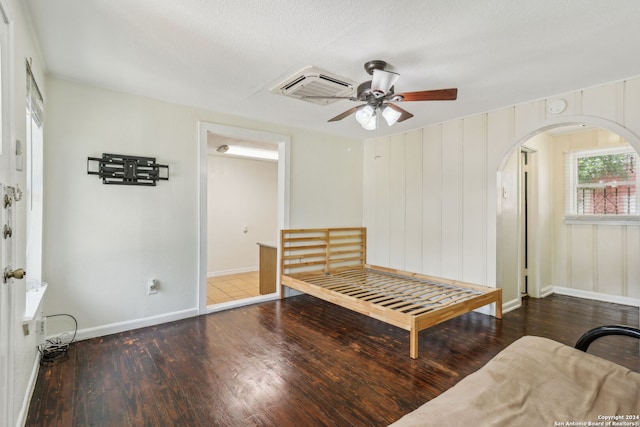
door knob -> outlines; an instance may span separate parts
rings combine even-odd
[[[10,226],[5,224],[4,226],[3,233],[4,239],[7,239],[8,237],[12,237],[12,230]]]
[[[3,275],[4,281],[5,284],[9,278],[22,279],[25,275],[26,277],[26,272],[22,269],[10,270],[9,268],[5,268]]]

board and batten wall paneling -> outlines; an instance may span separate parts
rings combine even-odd
[[[595,292],[613,295],[624,295],[625,273],[625,265],[626,257],[619,254],[625,254],[625,245],[624,243],[627,226],[622,226],[611,225],[607,226],[596,226],[594,233],[596,255],[595,270]]]
[[[368,140],[363,145],[363,225],[367,227],[367,263],[376,264],[375,260],[374,251],[376,241],[375,236],[378,228],[374,227],[376,216],[376,197],[377,193],[375,185],[377,181],[376,176],[376,142],[373,140]]]
[[[428,127],[423,130],[422,141],[422,165],[423,171],[422,198],[423,236],[422,243],[422,273],[441,276],[442,242],[442,212],[441,208],[442,198],[442,125]]]
[[[390,136],[389,141],[389,177],[390,187],[389,202],[389,266],[396,269],[404,270],[405,266],[405,242],[406,220],[406,176],[407,166],[405,160],[405,139],[404,134]]]
[[[627,227],[626,234],[625,248],[626,254],[626,287],[625,285],[626,296],[636,299],[640,299],[640,262],[638,262],[640,251],[640,227]]]
[[[376,150],[374,158],[375,174],[375,185],[376,193],[374,210],[375,214],[374,222],[376,231],[372,237],[374,239],[372,263],[374,264],[388,266],[390,261],[390,237],[389,225],[390,217],[389,213],[390,207],[390,181],[389,177],[390,159],[390,138],[380,138],[375,141]]]
[[[567,102],[566,109],[559,115],[555,115],[548,112],[548,108],[545,108],[545,114],[547,119],[552,119],[559,116],[578,116],[582,115],[582,91],[577,91],[570,94],[564,94],[560,96],[548,98],[545,103],[545,107],[548,107],[549,103],[559,98],[564,100]]]
[[[462,270],[462,207],[462,163],[463,121],[460,120],[443,124],[442,133],[442,247],[442,276],[460,281]]]
[[[583,90],[582,93],[582,114],[592,116],[604,118],[613,121],[618,121],[619,118],[618,97],[620,93],[617,89],[617,84],[612,85],[605,85]]]
[[[537,129],[538,125],[545,117],[545,111],[546,103],[543,101],[538,101],[517,106],[513,111],[513,129],[514,135],[525,135],[531,132],[532,129]]]
[[[462,281],[474,283],[486,283],[486,239],[487,235],[486,224],[486,186],[483,180],[478,178],[486,175],[487,155],[486,126],[486,115],[479,115],[464,120],[463,125],[462,158],[462,207]],[[476,215],[471,215],[470,212],[476,212]]]
[[[405,236],[405,270],[410,271],[418,272],[422,271],[422,246],[423,212],[423,179],[422,158],[423,160],[422,134],[421,130],[406,133],[405,146],[406,172],[406,206],[405,219],[406,229],[404,230]]]
[[[552,155],[553,159],[552,174],[555,178],[555,182],[553,194],[553,208],[552,212],[553,234],[552,257],[553,262],[552,267],[552,285],[570,286],[571,281],[571,264],[566,261],[566,254],[570,253],[570,228],[564,226],[564,188],[565,184],[564,169],[564,153],[570,150],[571,139],[571,135],[559,135],[553,139],[551,146]]]
[[[570,229],[570,239],[569,243],[570,257],[569,261],[571,266],[571,287],[577,289],[589,291],[595,291],[594,274],[594,270],[597,266],[595,262],[596,260],[596,251],[594,247],[595,239],[594,231],[597,226],[589,225],[573,225]]]
[[[519,145],[546,128],[580,122],[620,132],[633,140],[637,151],[640,146],[640,78],[633,78],[626,81],[606,84],[433,125],[392,137],[373,140],[378,159],[365,169],[375,171],[365,176],[365,204],[364,223],[370,235],[370,248],[379,264],[400,266],[427,274],[477,282],[491,286],[503,286],[505,304],[512,298],[519,301],[518,216]],[[551,250],[536,259],[551,265],[539,267],[539,289],[571,289],[621,295],[637,299],[640,294],[640,271],[637,261],[640,257],[639,226],[623,226],[615,230],[609,226],[565,225],[563,207],[564,173],[563,152],[582,146],[570,138],[564,141],[560,139],[547,147],[548,155],[538,156],[538,162],[552,162],[542,165],[537,177],[544,182],[539,191],[554,189],[553,194],[538,194],[540,202],[553,204],[553,208],[537,208],[538,224],[545,227],[536,237],[546,241],[552,240]],[[568,104],[563,112],[555,115],[547,110],[550,100],[563,99]],[[588,146],[609,145],[616,142],[602,140],[602,135],[591,135]],[[414,230],[420,205],[422,220],[421,229]],[[414,135],[421,134],[421,147],[411,145]],[[421,245],[417,244],[416,233],[421,234]],[[405,204],[396,207],[391,200]],[[414,160],[420,155],[421,164]],[[372,162],[369,155],[364,163]],[[398,168],[404,165],[404,174]]]
[[[640,135],[640,78],[629,80],[624,82],[623,104],[622,121],[622,125],[637,135]]]
[[[617,146],[622,143],[620,136],[605,129],[594,129],[562,135],[553,136],[551,144],[554,157],[554,175],[563,184],[554,186],[553,193],[554,218],[553,249],[553,273],[550,281],[554,286],[598,293],[599,294],[637,298],[637,290],[639,286],[637,260],[640,253],[638,238],[639,225],[608,225],[591,224],[587,225],[566,223],[564,219],[564,153],[573,150]],[[614,90],[620,90],[621,85],[616,85]]]
[[[494,286],[501,281],[497,275],[502,262],[499,258],[496,249],[498,245],[498,214],[501,201],[501,179],[497,172],[503,167],[502,163],[503,157],[495,153],[506,153],[509,148],[509,143],[513,138],[513,109],[504,109],[491,112],[486,114],[487,130],[486,128],[487,141],[486,192],[487,202],[486,206],[487,210],[486,216],[487,224],[487,244],[486,248],[487,258],[487,282],[482,284]],[[503,302],[508,302],[503,296]]]

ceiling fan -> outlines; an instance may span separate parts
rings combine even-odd
[[[355,113],[356,119],[364,129],[371,130],[376,129],[377,121],[376,117],[379,112],[390,126],[413,117],[412,114],[396,105],[397,102],[422,101],[455,100],[457,96],[457,88],[398,93],[394,93],[394,85],[400,76],[398,73],[385,70],[388,64],[381,60],[373,60],[365,63],[364,68],[367,73],[372,76],[372,80],[361,83],[358,87],[356,96],[346,97],[334,97],[308,96],[304,98],[316,98],[347,99],[366,103],[352,108],[328,120],[330,122],[339,121],[350,115]]]

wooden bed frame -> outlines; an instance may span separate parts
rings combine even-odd
[[[327,228],[323,229],[294,229],[281,231],[281,286],[286,286],[409,331],[410,335],[410,357],[418,358],[418,335],[420,331],[488,304],[495,303],[496,318],[502,318],[502,300],[501,289],[493,288],[381,267],[366,264],[366,228]],[[284,288],[280,294],[284,297]]]

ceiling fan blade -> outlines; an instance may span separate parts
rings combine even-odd
[[[328,122],[332,122],[341,120],[350,115],[356,112],[360,107],[361,106],[356,106],[336,116],[331,119],[328,120]]]
[[[371,83],[371,92],[376,98],[380,98],[387,94],[392,86],[393,86],[399,77],[399,74],[396,73],[378,69],[373,69],[373,77]]]
[[[386,104],[387,106],[400,113],[402,115],[398,118],[397,122],[401,122],[410,118],[414,116],[414,115],[392,103],[388,103],[390,104]]]
[[[394,96],[400,96],[404,99],[400,100],[404,102],[411,101],[426,101],[449,100],[457,100],[457,88],[450,88],[448,89],[430,90],[426,91],[408,92],[397,94]]]
[[[305,99],[346,99],[354,101],[360,100],[356,97],[350,96],[312,96],[308,95],[310,96],[303,96],[300,98]]]

